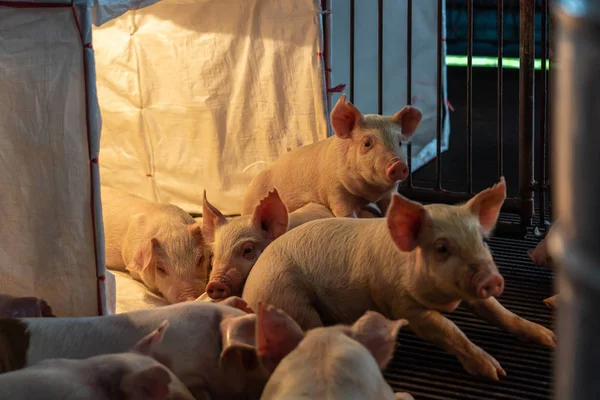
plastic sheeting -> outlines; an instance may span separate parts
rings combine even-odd
[[[415,171],[436,157],[437,99],[437,0],[412,1],[412,52],[411,103],[422,111],[423,119],[412,140],[412,169]],[[383,1],[383,113],[387,115],[393,114],[407,104],[407,0]],[[377,86],[378,28],[377,5],[375,1],[355,1],[355,16],[354,101],[356,106],[365,113],[378,113]],[[332,87],[341,83],[347,83],[346,94],[350,88],[350,2],[346,0],[332,0],[332,57],[332,68],[331,81]],[[446,103],[447,95],[446,68],[445,64],[446,42],[442,41],[442,106],[444,111],[441,147],[443,152],[448,149],[450,130],[448,107]],[[446,19],[445,1],[443,1],[442,14],[443,22],[442,39],[446,36],[445,17]],[[340,95],[334,95],[332,101],[334,105]]]
[[[18,296],[36,296],[48,300],[57,316],[88,316],[106,312],[105,284],[97,278],[104,273],[102,222],[98,195],[98,166],[93,162],[99,147],[99,114],[94,90],[93,51],[83,45],[89,42],[91,29],[89,9],[66,2],[63,8],[24,8],[0,6],[0,104],[0,207],[2,214],[0,231],[0,292]]]
[[[165,0],[140,10],[130,11],[94,30],[94,47],[96,51],[98,93],[103,121],[100,164],[103,184],[133,193],[154,201],[173,203],[192,213],[201,213],[202,193],[205,188],[211,202],[225,214],[239,214],[243,194],[252,177],[289,149],[327,138],[322,61],[320,57],[321,33],[318,2],[314,0],[184,0]]]

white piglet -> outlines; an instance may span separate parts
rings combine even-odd
[[[168,324],[166,320],[161,326],[140,340],[130,352],[101,355],[81,360],[64,359],[52,359],[41,362],[34,366],[11,372],[0,374],[0,400],[33,399],[56,400],[111,400],[115,399],[134,400],[195,400],[187,388],[167,367],[152,357],[153,350],[161,341]]]
[[[281,311],[271,306],[267,307],[260,304],[257,319],[257,340],[259,351],[287,354],[275,369],[263,392],[261,400],[295,399],[348,400],[387,400],[414,399],[409,393],[394,393],[383,377],[381,372],[392,359],[396,345],[398,333],[401,327],[407,324],[406,320],[390,321],[378,313],[371,311],[367,312],[351,326],[341,325],[311,330],[304,334],[297,325],[295,327],[281,322],[289,318]]]
[[[494,228],[506,195],[504,178],[500,183],[477,194],[464,205],[429,204],[425,206],[395,194],[386,217],[362,219],[338,218],[309,222],[285,234],[270,245],[255,264],[246,281],[242,298],[255,309],[261,301],[283,310],[305,330],[335,323],[352,323],[368,310],[375,310],[392,319],[407,318],[410,322],[409,328],[422,338],[436,344],[457,357],[468,372],[496,379],[506,373],[493,357],[471,342],[457,326],[441,313],[456,310],[462,300],[466,302],[474,313],[522,339],[554,347],[556,339],[554,333],[545,327],[522,318],[504,308],[495,298],[503,293],[504,283],[485,240]]]
[[[331,113],[331,122],[335,135],[315,143],[297,148],[280,156],[275,162],[256,176],[248,186],[243,200],[242,215],[251,214],[256,206],[273,188],[277,188],[281,197],[290,213],[310,203],[326,205],[336,217],[356,217],[362,207],[390,196],[398,181],[405,180],[409,173],[405,155],[401,147],[401,142],[411,137],[420,123],[422,115],[419,110],[411,106],[406,106],[392,116],[364,115],[342,95]]]
[[[188,213],[174,205],[151,202],[139,197],[108,187],[101,187],[101,193],[105,238],[106,264],[109,269],[128,271],[134,279],[141,281],[151,290],[159,292],[171,303],[195,300],[203,293],[206,285],[210,263],[209,250],[203,238],[201,224],[196,222]]]
[[[255,334],[256,317],[240,298],[231,297],[217,304],[203,301],[187,302],[155,308],[99,317],[0,319],[0,373],[33,366],[45,360],[58,358],[81,359],[105,354],[125,352],[132,348],[140,338],[150,333],[165,320],[169,321],[170,328],[153,348],[153,356],[162,362],[166,355],[168,367],[190,390],[197,400],[257,399],[268,378],[268,373],[256,357]]]

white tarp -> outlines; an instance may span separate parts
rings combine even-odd
[[[416,133],[412,139],[412,166],[413,172],[436,157],[437,46],[437,0],[420,0],[412,2],[412,65],[411,94],[412,104],[422,111],[423,119]],[[383,114],[391,115],[407,104],[407,27],[407,0],[383,1]],[[355,1],[355,64],[354,102],[359,109],[365,113],[377,113],[377,84],[378,30],[377,1]],[[331,0],[332,15],[332,64],[331,85],[335,86],[341,83],[346,83],[346,94],[350,88],[350,2],[346,0]],[[448,150],[450,127],[448,108],[445,102],[447,95],[445,56],[446,46],[445,40],[442,44],[442,100],[446,115],[443,121],[442,139],[441,143],[442,151]],[[442,38],[445,38],[445,0],[442,7],[443,26]],[[333,105],[339,97],[337,93],[332,100]]]
[[[156,201],[174,203],[192,213],[200,213],[204,188],[212,203],[227,214],[240,213],[242,195],[253,176],[288,149],[323,139],[327,136],[322,61],[318,54],[321,50],[321,33],[318,0],[164,0],[145,8],[129,12],[94,29],[94,46],[96,50],[98,94],[103,122],[100,159],[102,183]]]
[[[98,166],[92,162],[98,151],[99,118],[93,83],[93,54],[90,48],[85,49],[85,57],[89,71],[89,84],[86,91],[83,42],[90,41],[89,9],[64,1],[65,8],[19,8],[0,6],[0,171],[0,208],[2,215],[0,226],[0,292],[18,296],[38,296],[49,302],[57,316],[86,316],[106,312],[105,284],[97,279],[104,273],[101,213],[97,196],[98,180]],[[77,25],[75,14],[82,17]],[[89,129],[85,118],[89,116]]]

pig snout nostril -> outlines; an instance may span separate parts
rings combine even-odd
[[[223,283],[217,282],[210,282],[206,288],[206,292],[209,297],[214,300],[224,299],[229,297],[230,291],[229,287]]]

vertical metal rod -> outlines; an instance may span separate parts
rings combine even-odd
[[[545,224],[546,198],[546,192],[545,188],[546,182],[546,166],[548,159],[546,150],[547,136],[547,116],[548,92],[547,94],[548,82],[546,69],[547,47],[547,22],[548,0],[542,0],[541,21],[541,41],[542,47],[541,62],[542,84],[539,89],[539,95],[541,102],[540,135],[539,145],[538,166],[539,171],[538,194],[539,218],[538,226],[543,228]]]
[[[438,0],[437,21],[437,75],[436,120],[436,190],[442,190],[442,183],[441,168],[442,164],[441,155],[441,130],[443,121],[442,120],[442,52],[443,18],[443,0]]]
[[[498,46],[497,50],[498,54],[497,83],[497,140],[498,178],[504,175],[503,164],[503,44],[503,0],[498,0],[497,7],[497,36]]]
[[[330,12],[325,12],[330,10],[330,0],[321,0],[321,11],[326,13],[322,13],[323,31],[323,58],[325,70],[326,95],[327,101],[326,108],[327,106],[327,113],[331,112],[331,94],[328,90],[331,86],[331,79],[330,75],[331,59],[330,53],[331,45],[330,16]]]
[[[473,29],[473,0],[467,0],[468,27],[467,36],[467,78],[466,87],[467,91],[466,95],[467,105],[466,121],[467,139],[466,147],[467,165],[467,192],[471,195],[473,191],[472,174],[472,93],[472,75]]]
[[[560,60],[560,66],[554,74],[553,119],[557,134],[553,135],[553,162],[560,162],[560,168],[553,169],[552,183],[560,186],[553,191],[557,214],[556,225],[549,240],[550,254],[560,267],[559,284],[562,301],[558,310],[557,327],[558,344],[554,366],[556,385],[555,399],[568,400],[600,399],[600,382],[598,375],[600,348],[598,344],[600,297],[600,255],[598,251],[598,234],[600,227],[598,208],[600,201],[600,169],[598,165],[598,151],[600,144],[597,128],[600,124],[600,116],[595,98],[600,91],[600,75],[597,70],[600,59],[600,5],[597,0],[562,1],[558,7],[553,7],[558,29],[558,42],[556,58]]]
[[[383,0],[378,0],[378,83],[378,114],[383,114],[383,84],[382,80],[383,70]]]
[[[407,96],[406,99],[407,106],[412,103],[412,0],[407,0],[407,8],[406,35],[407,33],[406,46],[407,72],[406,91]],[[412,144],[409,142],[407,146],[407,160],[410,173],[408,179],[408,186],[410,189],[413,185],[412,174]]]
[[[349,92],[350,102],[354,104],[354,90],[355,80],[354,76],[355,58],[355,0],[350,0],[350,63],[349,72],[350,88]]]
[[[533,215],[533,172],[534,150],[533,146],[534,132],[534,45],[534,31],[535,27],[534,20],[534,0],[520,0],[520,60],[519,83],[519,192],[522,206],[521,215],[521,223],[530,226]]]
[[[548,26],[547,33],[548,37],[547,38],[547,54],[548,58],[547,77],[548,86],[547,93],[547,107],[551,107],[552,101],[552,88],[553,82],[551,69],[554,61],[554,41],[553,28],[554,26],[551,12],[549,11],[553,8],[549,5],[550,1],[548,0],[546,7],[547,7],[547,22]],[[553,119],[548,116],[547,119],[547,136],[546,145],[547,151],[546,178],[549,183],[553,180],[551,179],[552,153],[552,133]],[[550,198],[549,211],[549,217],[550,221],[554,221],[554,209],[551,194],[551,188],[548,192],[548,197]]]

